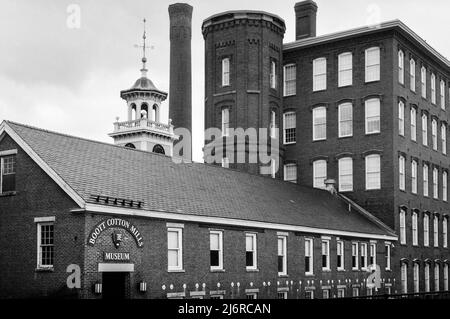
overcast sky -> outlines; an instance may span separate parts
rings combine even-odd
[[[141,50],[134,48],[134,44],[141,44],[142,18],[147,17],[148,43],[155,47],[148,53],[149,63],[149,76],[160,90],[169,91],[169,28],[168,5],[176,1],[130,0],[69,0],[0,0],[0,121],[6,119],[47,129],[112,143],[112,139],[107,136],[113,129],[114,118],[126,119],[125,101],[120,98],[119,91],[130,87],[139,76]],[[317,34],[321,35],[365,25],[378,10],[381,21],[400,19],[442,54],[450,58],[449,24],[450,0],[316,0],[318,7]],[[292,42],[295,36],[294,9],[295,1],[281,0],[186,0],[194,7],[193,16],[192,62],[193,68],[193,94],[194,160],[200,161],[203,142],[204,44],[201,32],[201,22],[209,16],[223,11],[251,9],[267,11],[278,15],[285,20],[287,27],[284,42]],[[80,7],[80,24],[78,29],[72,18],[71,3]],[[168,102],[164,102],[163,107],[168,107]]]

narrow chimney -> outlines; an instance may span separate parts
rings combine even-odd
[[[169,6],[170,30],[170,77],[169,100],[169,116],[175,128],[183,128],[187,129],[192,133],[192,76],[191,57],[192,17],[193,7],[184,3],[176,3]],[[181,154],[184,159],[191,161],[192,145],[191,143],[189,152],[185,151]]]
[[[317,5],[314,1],[310,0],[299,2],[295,4],[296,24],[296,40],[298,40],[310,37],[316,37],[316,21],[317,9],[318,9]]]

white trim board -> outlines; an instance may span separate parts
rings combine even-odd
[[[0,128],[0,136],[5,132],[27,153],[37,165],[54,180],[56,184],[62,188],[81,208],[85,207],[85,202],[80,195],[77,194],[57,173],[43,160],[39,156],[8,124],[7,122],[3,122]]]
[[[131,216],[171,220],[194,222],[222,225],[238,226],[243,227],[269,229],[286,231],[312,233],[313,234],[321,234],[352,237],[370,239],[391,240],[396,241],[397,237],[393,236],[372,234],[363,233],[348,231],[343,231],[328,229],[324,229],[304,226],[300,226],[254,221],[228,218],[204,216],[183,214],[177,213],[130,209],[107,206],[87,203],[85,208],[86,212],[103,213],[107,214]]]

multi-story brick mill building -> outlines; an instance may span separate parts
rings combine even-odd
[[[325,188],[326,179],[335,179],[338,190],[395,229],[400,238],[394,264],[403,293],[448,290],[449,261],[448,230],[449,215],[448,194],[448,181],[449,159],[447,153],[448,117],[450,77],[450,62],[398,20],[316,37],[316,20],[317,6],[312,0],[295,4],[296,26],[296,41],[282,45],[282,55],[279,49],[283,38],[284,22],[278,17],[267,13],[235,11],[218,14],[204,21],[203,32],[206,43],[206,79],[205,126],[237,127],[250,128],[253,120],[268,128],[280,127],[280,135],[271,137],[280,139],[282,168],[275,176],[310,187]],[[222,162],[233,168],[256,171],[235,163],[228,158]]]

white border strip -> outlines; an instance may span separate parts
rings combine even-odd
[[[134,272],[134,264],[130,263],[98,263],[98,272]]]
[[[166,212],[162,212],[122,208],[86,203],[86,211],[91,212],[141,217],[192,222],[197,222],[211,224],[235,226],[254,228],[270,229],[283,231],[300,232],[340,236],[345,236],[370,239],[376,239],[397,241],[398,237],[394,236],[372,234],[317,228],[312,227],[278,224],[266,222],[252,221],[228,218],[203,216]]]
[[[52,222],[55,222],[55,216],[50,216],[48,217],[35,217],[34,220],[35,223]]]
[[[6,124],[0,126],[0,135],[2,135],[4,131],[31,157],[33,161],[37,163],[44,171],[46,173],[66,192],[81,208],[85,207],[85,202],[80,195],[79,195],[58,175],[46,162],[42,160],[26,142],[10,127],[7,122],[2,122]]]
[[[0,151],[0,156],[3,156],[14,155],[18,153],[17,149],[12,149],[10,150]],[[1,131],[0,134],[1,136]]]

